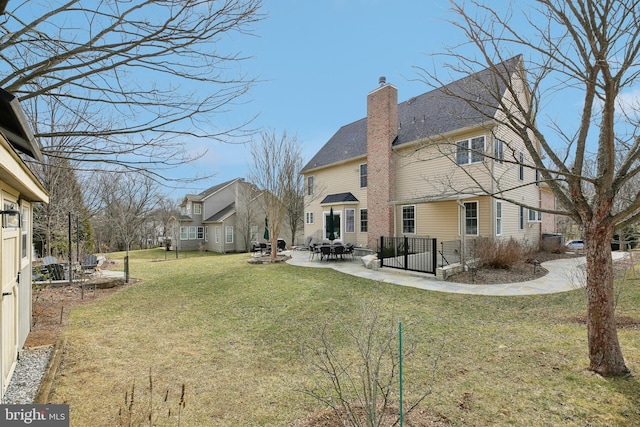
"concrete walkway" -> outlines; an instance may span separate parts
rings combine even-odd
[[[321,261],[317,258],[309,260],[309,251],[286,251],[292,258],[286,262],[292,265],[314,268],[330,268],[348,274],[381,282],[433,291],[464,294],[500,296],[515,296],[559,293],[577,289],[582,286],[585,257],[554,260],[542,263],[543,267],[548,270],[548,274],[543,277],[525,282],[506,284],[479,285],[455,283],[437,280],[434,276],[426,274],[406,272],[397,269],[387,268],[376,270],[366,269],[359,259],[340,261]],[[620,259],[628,255],[624,252],[612,252],[613,260]]]

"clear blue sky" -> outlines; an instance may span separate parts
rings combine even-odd
[[[295,134],[302,145],[305,164],[341,126],[366,117],[366,95],[378,86],[378,77],[383,76],[398,89],[400,102],[430,90],[425,83],[412,81],[419,76],[415,66],[432,67],[432,53],[441,53],[462,37],[446,19],[451,19],[448,0],[265,0],[263,11],[269,15],[255,26],[255,36],[234,36],[234,48],[253,58],[242,64],[243,69],[260,80],[244,100],[250,103],[229,113],[229,120],[238,122],[258,113],[255,127]],[[229,179],[245,176],[250,157],[247,147],[217,143],[207,143],[209,152],[189,168],[184,168],[175,174],[217,173],[214,178],[201,182],[184,192],[196,192]],[[198,140],[193,146],[206,143]]]

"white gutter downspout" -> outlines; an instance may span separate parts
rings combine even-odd
[[[459,222],[461,234],[461,248],[460,261],[462,266],[466,268],[466,261],[465,257],[466,253],[466,208],[461,200],[457,198],[457,203],[462,209],[461,213],[459,216]]]
[[[393,231],[393,235],[394,239],[396,237],[397,229],[397,206],[396,204],[392,204],[393,210],[393,227],[394,227]]]

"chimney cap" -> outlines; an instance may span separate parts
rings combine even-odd
[[[380,76],[379,79],[379,84],[380,86],[384,86],[386,83],[386,77],[384,76]]]

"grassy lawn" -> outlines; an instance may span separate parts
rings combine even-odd
[[[487,297],[447,294],[391,285],[348,276],[329,269],[311,269],[286,265],[248,265],[248,255],[194,255],[176,260],[157,249],[131,253],[131,276],[144,281],[94,303],[74,309],[67,332],[68,345],[55,383],[50,403],[70,403],[72,426],[118,426],[118,413],[134,389],[133,415],[144,416],[152,404],[158,425],[176,425],[179,413],[181,426],[284,426],[323,407],[299,391],[309,368],[299,357],[300,342],[310,342],[327,320],[354,325],[361,317],[363,302],[376,302],[388,316],[403,320],[405,345],[416,344],[419,353],[404,360],[405,398],[408,403],[432,384],[433,392],[420,407],[444,416],[454,425],[487,426],[617,426],[640,425],[640,383],[637,378],[604,379],[584,369],[588,364],[585,326],[573,321],[585,311],[583,290],[555,295],[523,297]],[[640,371],[640,329],[620,329],[619,336],[628,367],[636,374]],[[617,308],[619,314],[640,319],[640,286],[630,280],[624,285]],[[439,358],[434,381],[431,367],[435,356]],[[151,372],[153,402],[148,402]],[[184,384],[184,409],[178,410]]]

